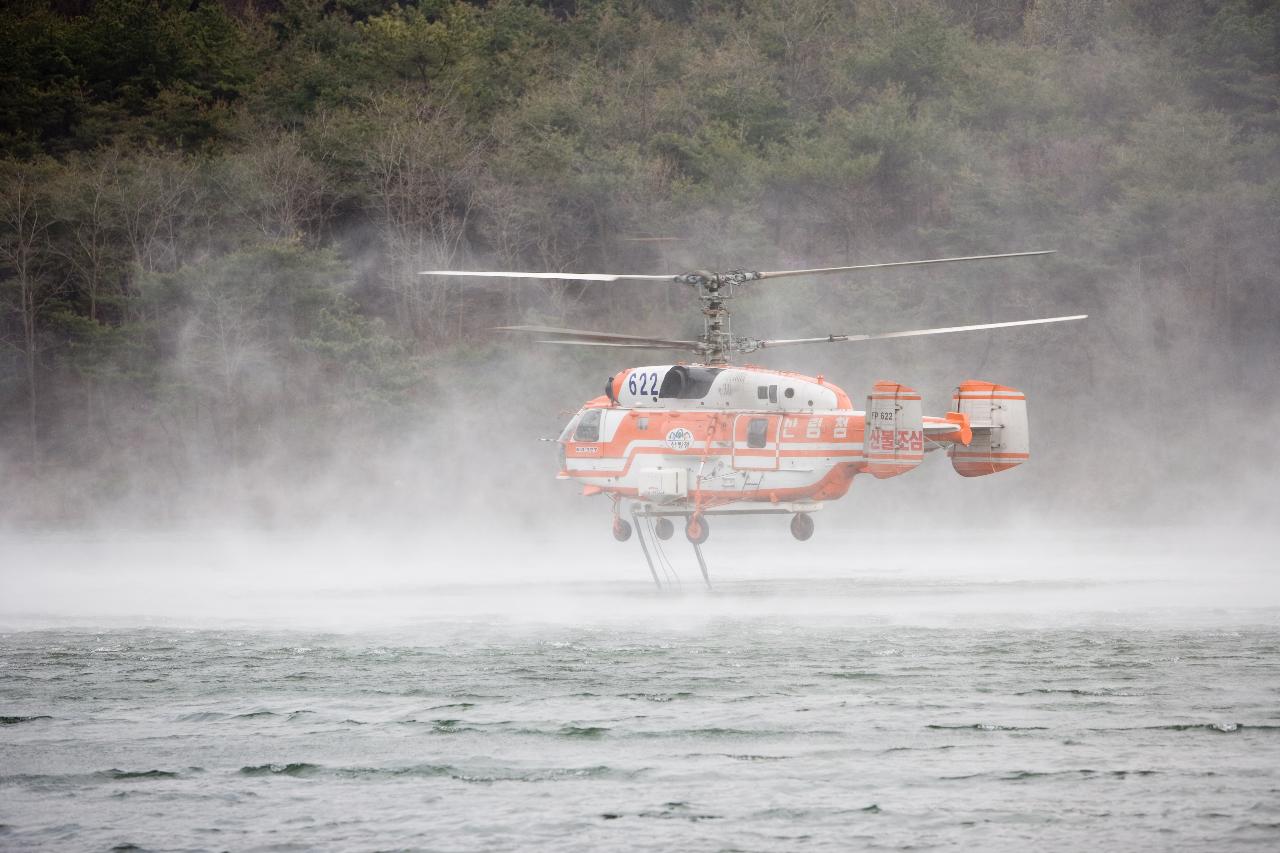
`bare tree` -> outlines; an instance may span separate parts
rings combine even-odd
[[[80,162],[80,168],[65,169],[59,193],[60,218],[68,224],[61,254],[69,263],[87,298],[89,319],[98,321],[98,309],[111,270],[118,259],[118,253],[114,248],[118,234],[110,196],[120,168],[120,155],[118,149],[109,149],[93,159]]]
[[[218,183],[229,203],[267,239],[314,242],[322,229],[328,212],[326,201],[328,194],[324,170],[303,151],[299,134],[292,131],[279,130],[266,133],[246,150],[225,158]]]
[[[192,218],[200,164],[177,153],[163,152],[147,152],[130,161],[119,159],[111,164],[109,201],[122,226],[136,267],[145,272],[171,272],[180,265],[184,226]]]
[[[58,289],[51,276],[50,229],[54,221],[47,187],[52,177],[52,167],[46,163],[20,163],[5,160],[0,166],[0,262],[2,266],[0,284],[4,307],[11,316],[16,316],[20,330],[16,344],[7,337],[4,342],[19,349],[24,365],[27,390],[27,408],[31,463],[34,469],[40,465],[40,446],[37,412],[37,364],[39,353],[38,317]]]
[[[378,224],[390,264],[389,282],[407,326],[419,337],[444,338],[450,322],[451,295],[448,282],[427,282],[415,273],[425,265],[448,266],[457,256],[463,243],[476,196],[475,178],[480,166],[481,145],[468,142],[463,121],[447,108],[389,97],[375,104],[376,125],[383,129],[373,141],[368,156],[371,188]]]

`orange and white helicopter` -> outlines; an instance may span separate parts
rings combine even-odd
[[[601,395],[585,403],[560,434],[560,478],[580,482],[583,495],[607,494],[612,498],[612,529],[616,540],[629,540],[634,526],[621,516],[625,500],[655,583],[661,584],[639,521],[645,519],[651,536],[666,540],[675,533],[671,517],[682,517],[705,581],[709,579],[700,546],[709,537],[708,515],[754,513],[791,514],[790,530],[797,540],[809,540],[815,528],[811,515],[827,501],[843,497],[859,473],[885,480],[918,467],[927,451],[945,449],[956,472],[970,478],[1012,469],[1030,458],[1026,397],[1016,389],[981,380],[962,381],[952,396],[952,410],[939,417],[923,416],[920,394],[899,382],[876,381],[862,409],[855,409],[849,394],[823,377],[728,363],[729,356],[782,346],[876,340],[1084,320],[1078,315],[871,334],[834,334],[816,338],[762,339],[733,335],[727,303],[745,285],[766,279],[1046,255],[1053,252],[1037,251],[797,270],[697,272],[674,275],[591,274],[429,270],[421,275],[602,282],[660,281],[692,287],[701,302],[705,331],[694,341],[538,326],[503,326],[500,330],[536,334],[544,344],[694,352],[697,362],[632,367],[609,378]]]

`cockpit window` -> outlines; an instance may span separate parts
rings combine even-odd
[[[578,423],[573,436],[573,441],[584,442],[599,442],[600,433],[601,409],[590,409],[584,413]]]
[[[659,398],[692,399],[700,399],[706,396],[721,368],[690,367],[678,364],[668,370],[663,380],[659,393]]]

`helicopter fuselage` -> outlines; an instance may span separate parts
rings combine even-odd
[[[941,418],[923,418],[917,392],[896,383],[876,383],[864,410],[855,410],[847,393],[824,378],[752,367],[709,367],[679,364],[631,368],[611,378],[603,395],[585,404],[559,437],[563,455],[559,477],[581,482],[585,494],[607,493],[652,504],[696,511],[734,503],[813,504],[842,497],[860,472],[884,479],[917,467],[928,449],[969,443],[968,417],[955,412]],[[998,463],[1011,466],[1023,460],[1003,459]]]

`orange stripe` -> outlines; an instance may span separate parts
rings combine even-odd
[[[636,459],[642,454],[672,455],[693,457],[710,456],[728,456],[729,452],[710,454],[688,451],[680,453],[665,447],[641,447],[634,450],[631,456],[627,457],[622,470],[604,470],[570,469],[566,472],[573,477],[609,477],[620,478],[626,476]],[[831,457],[862,458],[862,454],[859,450],[841,451],[784,451],[780,459]],[[744,451],[734,454],[740,458],[761,458],[774,459],[773,451],[756,451],[750,454]],[[569,456],[569,461],[609,458],[608,454],[598,455],[585,455],[579,456]]]

